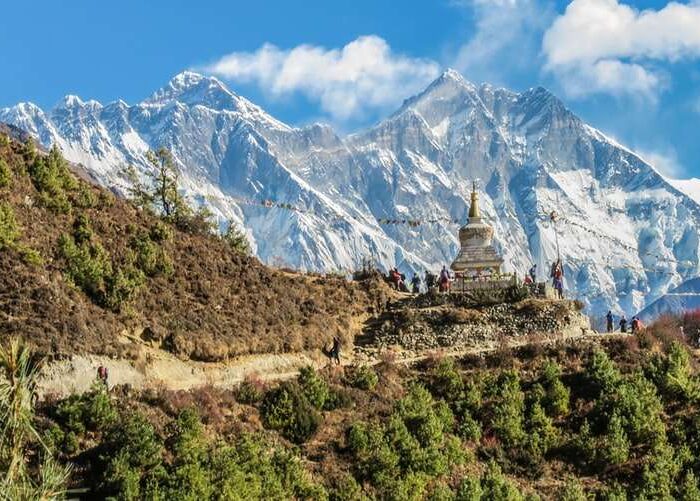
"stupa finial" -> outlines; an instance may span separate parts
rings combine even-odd
[[[473,189],[471,195],[471,204],[469,212],[469,218],[481,218],[480,213],[478,201],[477,185],[476,181],[473,181]]]

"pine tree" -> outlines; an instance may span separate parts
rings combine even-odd
[[[238,228],[235,223],[231,222],[223,236],[224,241],[236,252],[241,254],[248,255],[251,253],[250,245],[244,233],[240,230]]]

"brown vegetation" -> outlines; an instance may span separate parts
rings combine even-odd
[[[386,302],[386,290],[377,279],[355,284],[338,277],[285,273],[262,265],[258,260],[234,251],[218,236],[187,233],[171,226],[172,237],[157,242],[167,259],[168,273],[147,273],[144,281],[121,295],[129,299],[112,307],[105,307],[69,280],[65,256],[60,253],[59,239],[76,231],[77,218],[87,218],[94,242],[106,251],[115,272],[131,260],[129,240],[159,230],[160,218],[72,175],[69,185],[60,195],[60,207],[51,197],[56,193],[39,192],[29,173],[34,155],[43,155],[21,143],[5,139],[0,145],[0,158],[11,167],[11,183],[0,191],[0,202],[10,206],[18,223],[22,248],[38,253],[39,260],[27,259],[26,251],[7,249],[0,251],[0,336],[22,335],[37,347],[39,352],[56,356],[74,353],[128,354],[129,350],[119,340],[121,335],[140,336],[143,342],[168,350],[182,357],[206,361],[216,361],[247,353],[287,352],[322,348],[338,335],[348,345],[357,326],[354,319],[372,314]]]

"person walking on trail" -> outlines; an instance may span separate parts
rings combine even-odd
[[[623,313],[619,322],[620,330],[621,333],[626,333],[627,331],[627,320]]]
[[[532,284],[536,282],[536,277],[537,265],[535,264],[533,264],[529,271],[529,276],[531,280]]]
[[[609,310],[606,316],[607,326],[607,331],[608,333],[612,333],[614,329],[613,327],[613,323],[614,319],[611,310]]]
[[[333,344],[330,353],[331,360],[334,361],[338,365],[340,365],[340,341],[338,337],[334,337],[333,340]]]
[[[411,281],[412,287],[412,291],[415,295],[420,293],[420,287],[421,281],[420,277],[418,273],[414,273]]]
[[[450,279],[449,272],[445,266],[443,266],[440,275],[439,284],[440,292],[448,292],[450,288]]]
[[[97,370],[98,379],[103,383],[105,387],[108,387],[108,369],[104,366],[99,366]]]

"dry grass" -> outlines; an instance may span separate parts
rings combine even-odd
[[[21,243],[39,251],[45,263],[37,267],[25,264],[18,252],[0,251],[0,331],[3,337],[20,334],[31,340],[39,352],[56,356],[78,352],[125,356],[125,346],[116,341],[119,333],[139,333],[148,327],[149,341],[184,358],[206,361],[219,361],[242,354],[314,350],[330,343],[334,336],[340,336],[345,347],[353,342],[353,317],[377,313],[386,303],[387,291],[381,282],[373,279],[361,283],[351,282],[336,276],[305,275],[268,268],[256,259],[237,254],[217,237],[187,234],[174,229],[174,238],[162,244],[173,263],[173,275],[151,277],[121,314],[101,308],[68,282],[62,272],[62,262],[57,257],[57,242],[61,234],[70,232],[76,214],[88,215],[98,239],[116,261],[126,256],[129,237],[139,231],[148,231],[158,220],[100,188],[85,184],[99,202],[94,208],[73,208],[73,215],[57,214],[37,204],[38,194],[27,175],[22,145],[13,141],[9,147],[0,147],[0,157],[13,167],[15,175],[10,189],[0,190],[0,201],[11,204],[22,229]]]

